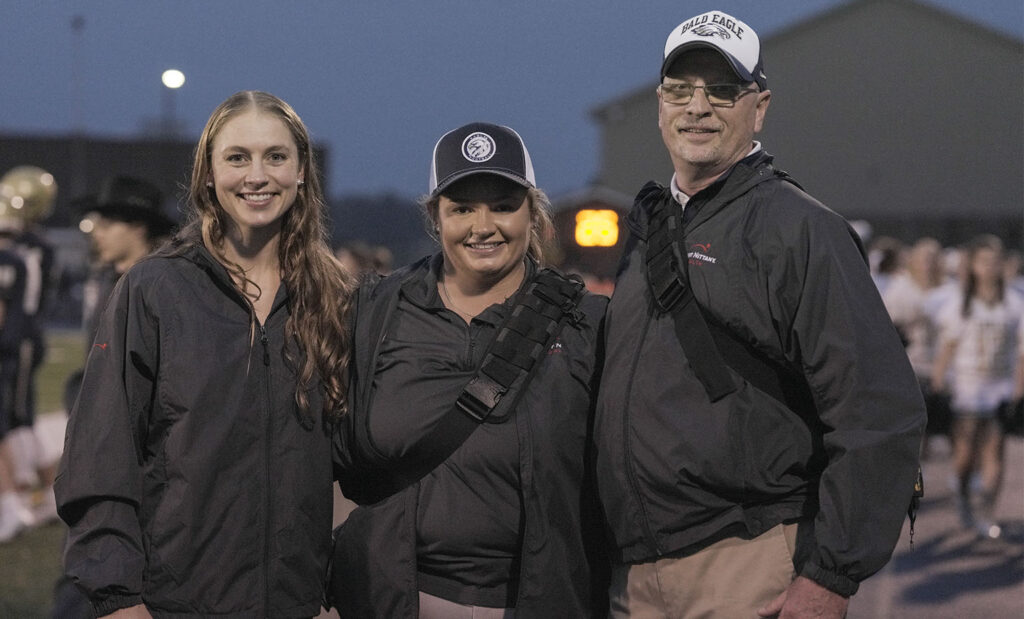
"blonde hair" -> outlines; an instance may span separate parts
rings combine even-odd
[[[188,196],[189,235],[200,235],[202,244],[233,274],[244,296],[256,284],[247,278],[241,266],[227,259],[223,247],[228,215],[217,201],[215,191],[206,184],[211,175],[211,150],[215,138],[229,120],[247,111],[255,110],[280,118],[288,128],[297,147],[303,184],[299,186],[295,202],[283,216],[278,250],[282,279],[289,293],[291,312],[285,327],[286,337],[298,343],[299,355],[295,359],[285,346],[286,358],[296,367],[298,378],[295,400],[303,415],[308,415],[310,406],[307,390],[318,376],[324,394],[323,413],[326,420],[338,420],[347,410],[347,371],[351,353],[351,335],[348,326],[355,279],[334,257],[327,242],[326,206],[309,134],[302,121],[290,105],[272,94],[259,91],[241,91],[228,98],[213,111],[196,146]]]

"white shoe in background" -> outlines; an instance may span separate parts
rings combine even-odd
[[[8,432],[5,438],[10,449],[13,469],[12,474],[18,487],[23,488],[31,488],[37,486],[40,481],[37,474],[38,464],[37,444],[33,426],[20,426]]]

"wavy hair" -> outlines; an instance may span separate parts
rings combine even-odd
[[[530,237],[526,253],[540,265],[544,265],[545,246],[554,238],[554,227],[550,213],[551,207],[549,198],[540,188],[530,187],[527,194],[531,220]],[[443,193],[432,197],[428,195],[422,196],[418,201],[423,211],[428,235],[436,242],[440,243],[438,232],[440,198]]]
[[[303,122],[289,104],[269,93],[249,90],[236,93],[220,104],[212,113],[196,146],[188,195],[188,224],[179,236],[200,236],[203,244],[228,270],[245,298],[251,287],[258,289],[239,265],[227,259],[223,246],[229,216],[217,201],[215,190],[206,184],[212,174],[211,151],[215,138],[227,122],[242,113],[254,110],[277,117],[284,122],[296,144],[304,183],[298,187],[296,200],[283,216],[278,251],[282,280],[289,293],[290,313],[285,329],[287,339],[298,343],[298,356],[286,345],[285,356],[299,374],[295,400],[302,415],[310,415],[309,390],[318,377],[324,395],[322,412],[325,420],[336,421],[347,412],[347,381],[352,341],[348,326],[355,284],[354,277],[335,259],[327,241],[326,208],[322,186],[308,132]]]

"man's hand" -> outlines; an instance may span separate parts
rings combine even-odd
[[[152,619],[151,615],[143,604],[139,604],[128,608],[123,608],[110,614],[105,615],[103,619]]]
[[[800,576],[795,579],[787,589],[771,602],[758,610],[758,615],[762,617],[776,617],[780,619],[794,619],[815,618],[838,619],[845,617],[849,603],[849,599],[827,589],[807,578]]]

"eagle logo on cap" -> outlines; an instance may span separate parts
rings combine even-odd
[[[702,24],[695,27],[690,31],[698,36],[709,37],[719,36],[724,39],[728,39],[732,37],[729,31],[721,26],[714,24]]]
[[[488,134],[481,132],[475,132],[466,137],[462,144],[462,154],[468,160],[472,162],[479,163],[489,160],[494,156],[496,149],[496,145],[494,139]]]

